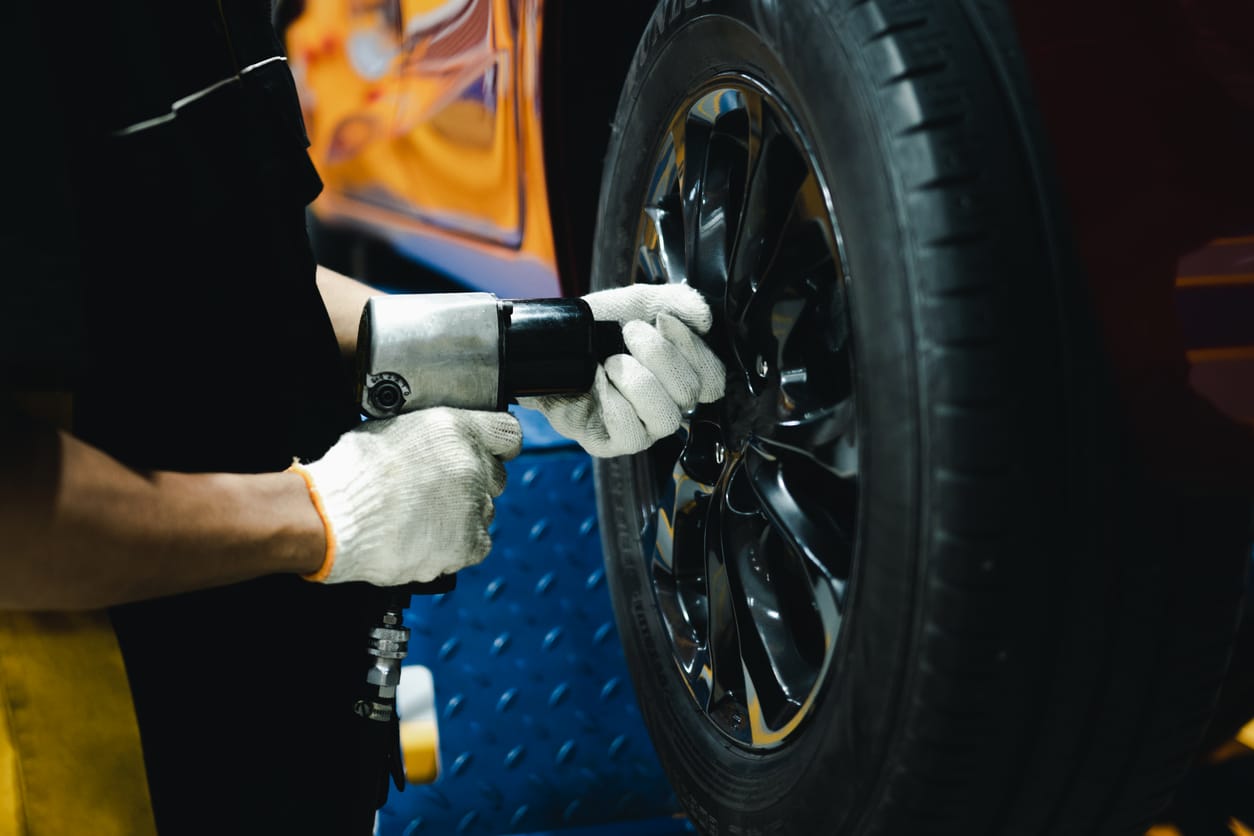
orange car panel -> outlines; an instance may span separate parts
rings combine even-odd
[[[365,224],[417,259],[465,281],[470,276],[475,287],[513,296],[560,296],[549,213],[541,138],[538,57],[542,0],[387,0],[367,3],[350,0],[311,0],[286,32],[289,57],[301,96],[312,154],[326,186],[312,210],[326,221]]]

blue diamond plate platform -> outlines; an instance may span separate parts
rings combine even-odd
[[[501,836],[511,834],[658,836],[692,832],[663,774],[641,720],[615,626],[604,575],[590,459],[580,448],[553,432],[538,412],[516,409],[524,430],[524,453],[507,465],[508,485],[497,504],[492,552],[482,564],[460,571],[456,589],[441,596],[415,597],[405,619],[412,632],[408,662],[431,670],[439,738],[439,774],[435,782],[394,791],[378,817],[377,836]]]

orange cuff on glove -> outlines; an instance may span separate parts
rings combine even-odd
[[[316,511],[323,524],[326,538],[326,552],[321,566],[313,573],[302,575],[303,579],[315,582],[323,582],[329,577],[334,564],[336,553],[336,542],[322,498],[314,483],[312,476],[306,468],[294,459],[288,470],[301,476],[305,483]]]

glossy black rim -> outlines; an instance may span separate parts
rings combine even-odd
[[[773,749],[791,740],[812,710],[834,654],[848,595],[855,548],[859,472],[858,437],[845,270],[838,228],[813,156],[778,98],[751,78],[731,76],[716,79],[676,111],[655,153],[640,222],[633,282],[687,282],[701,290],[716,311],[711,343],[729,367],[727,397],[689,413],[680,432],[637,457],[637,503],[655,603],[667,631],[675,664],[698,708],[721,733],[749,749]]]

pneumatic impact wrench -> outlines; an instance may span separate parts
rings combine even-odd
[[[380,420],[408,411],[439,406],[476,410],[504,410],[519,396],[585,393],[592,385],[597,365],[609,355],[626,352],[618,322],[596,322],[586,302],[579,298],[503,300],[490,293],[463,292],[373,296],[363,309],[357,345],[358,405],[365,416]],[[387,590],[381,620],[369,631],[368,652],[372,660],[364,695],[355,702],[354,711],[371,724],[367,732],[375,752],[383,751],[383,772],[365,777],[364,792],[372,794],[376,809],[387,801],[389,779],[403,790],[404,776],[397,732],[396,695],[410,636],[402,617],[412,595],[443,593],[455,587],[455,575],[447,575],[425,584],[414,584]]]

